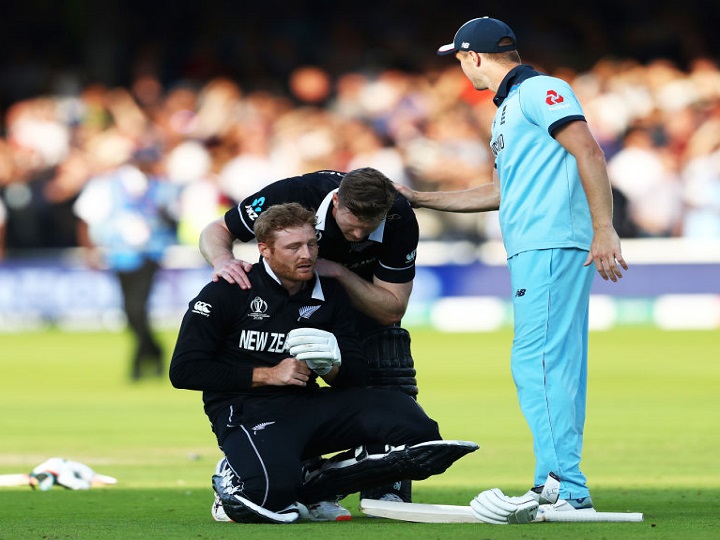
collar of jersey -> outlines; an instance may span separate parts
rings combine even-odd
[[[315,271],[315,281],[312,293],[312,298],[321,301],[325,301],[324,294],[319,276]],[[282,286],[281,282],[274,272],[272,270],[267,262],[264,258],[261,258],[262,263],[265,270],[269,277]]]
[[[329,208],[332,203],[333,195],[339,191],[338,187],[327,194],[319,206],[316,212],[316,230],[320,231],[324,231],[326,226],[326,220],[329,213]],[[382,241],[386,219],[383,219],[379,226],[368,236],[368,240],[378,242],[382,242]]]
[[[510,70],[501,83],[493,100],[493,101],[498,108],[508,96],[514,86],[518,85],[527,79],[536,76],[541,75],[542,74],[529,65],[521,64]]]

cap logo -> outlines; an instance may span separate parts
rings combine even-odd
[[[463,42],[460,47],[460,48],[464,49],[468,49],[470,46],[469,42]]]

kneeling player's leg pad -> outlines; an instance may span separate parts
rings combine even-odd
[[[316,471],[306,471],[306,477],[302,490],[301,501],[311,503],[339,495],[346,495],[364,489],[405,479],[414,480],[422,480],[445,471],[450,465],[463,456],[478,449],[478,444],[465,441],[447,441],[442,440],[425,442],[410,446],[387,446],[384,453],[370,454],[365,447],[356,448],[353,456],[343,453],[326,460]]]
[[[410,336],[406,329],[398,327],[387,327],[371,334],[363,341],[363,348],[370,368],[369,377],[369,386],[397,389],[414,397],[418,394],[416,372],[410,349]]]

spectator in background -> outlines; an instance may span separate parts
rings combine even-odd
[[[660,237],[673,236],[678,229],[682,211],[681,188],[673,163],[673,155],[655,146],[650,129],[640,125],[632,125],[627,131],[623,139],[623,148],[608,161],[608,172],[613,188],[621,192],[627,202],[626,208],[627,216],[632,223],[638,236],[647,237]]]
[[[121,289],[127,322],[135,342],[131,365],[131,379],[136,380],[148,374],[159,377],[164,373],[163,350],[152,332],[147,309],[154,278],[158,270],[166,248],[176,242],[175,223],[177,188],[161,176],[158,165],[160,156],[155,148],[136,150],[131,140],[116,132],[108,132],[92,146],[94,158],[99,161],[98,172],[88,181],[74,205],[74,210],[79,220],[78,238],[86,251],[88,264],[94,268],[101,268],[105,265],[117,276]]]

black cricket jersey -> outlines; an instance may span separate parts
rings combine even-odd
[[[170,379],[174,387],[202,391],[205,411],[212,421],[217,411],[228,404],[239,403],[247,396],[304,392],[311,392],[319,388],[315,377],[311,378],[306,387],[292,386],[263,386],[251,388],[253,367],[270,367],[276,365],[289,356],[285,343],[287,333],[294,328],[309,327],[330,331],[336,336],[342,355],[342,362],[339,373],[332,383],[334,387],[367,385],[367,364],[360,354],[358,338],[347,293],[336,280],[316,276],[305,289],[292,296],[280,284],[262,258],[248,274],[252,289],[244,290],[237,285],[221,280],[207,284],[190,303],[181,325],[170,367]]]
[[[419,229],[416,217],[409,202],[398,193],[388,214],[379,227],[361,242],[350,242],[344,238],[332,214],[332,196],[336,192],[345,173],[324,170],[276,181],[246,198],[225,213],[225,222],[230,232],[241,241],[248,242],[254,238],[254,222],[262,211],[273,205],[291,202],[296,202],[316,212],[319,249],[319,257],[340,263],[367,281],[372,281],[373,276],[390,283],[407,283],[415,278],[415,261],[419,235]],[[363,327],[371,322],[362,318],[358,323]]]

